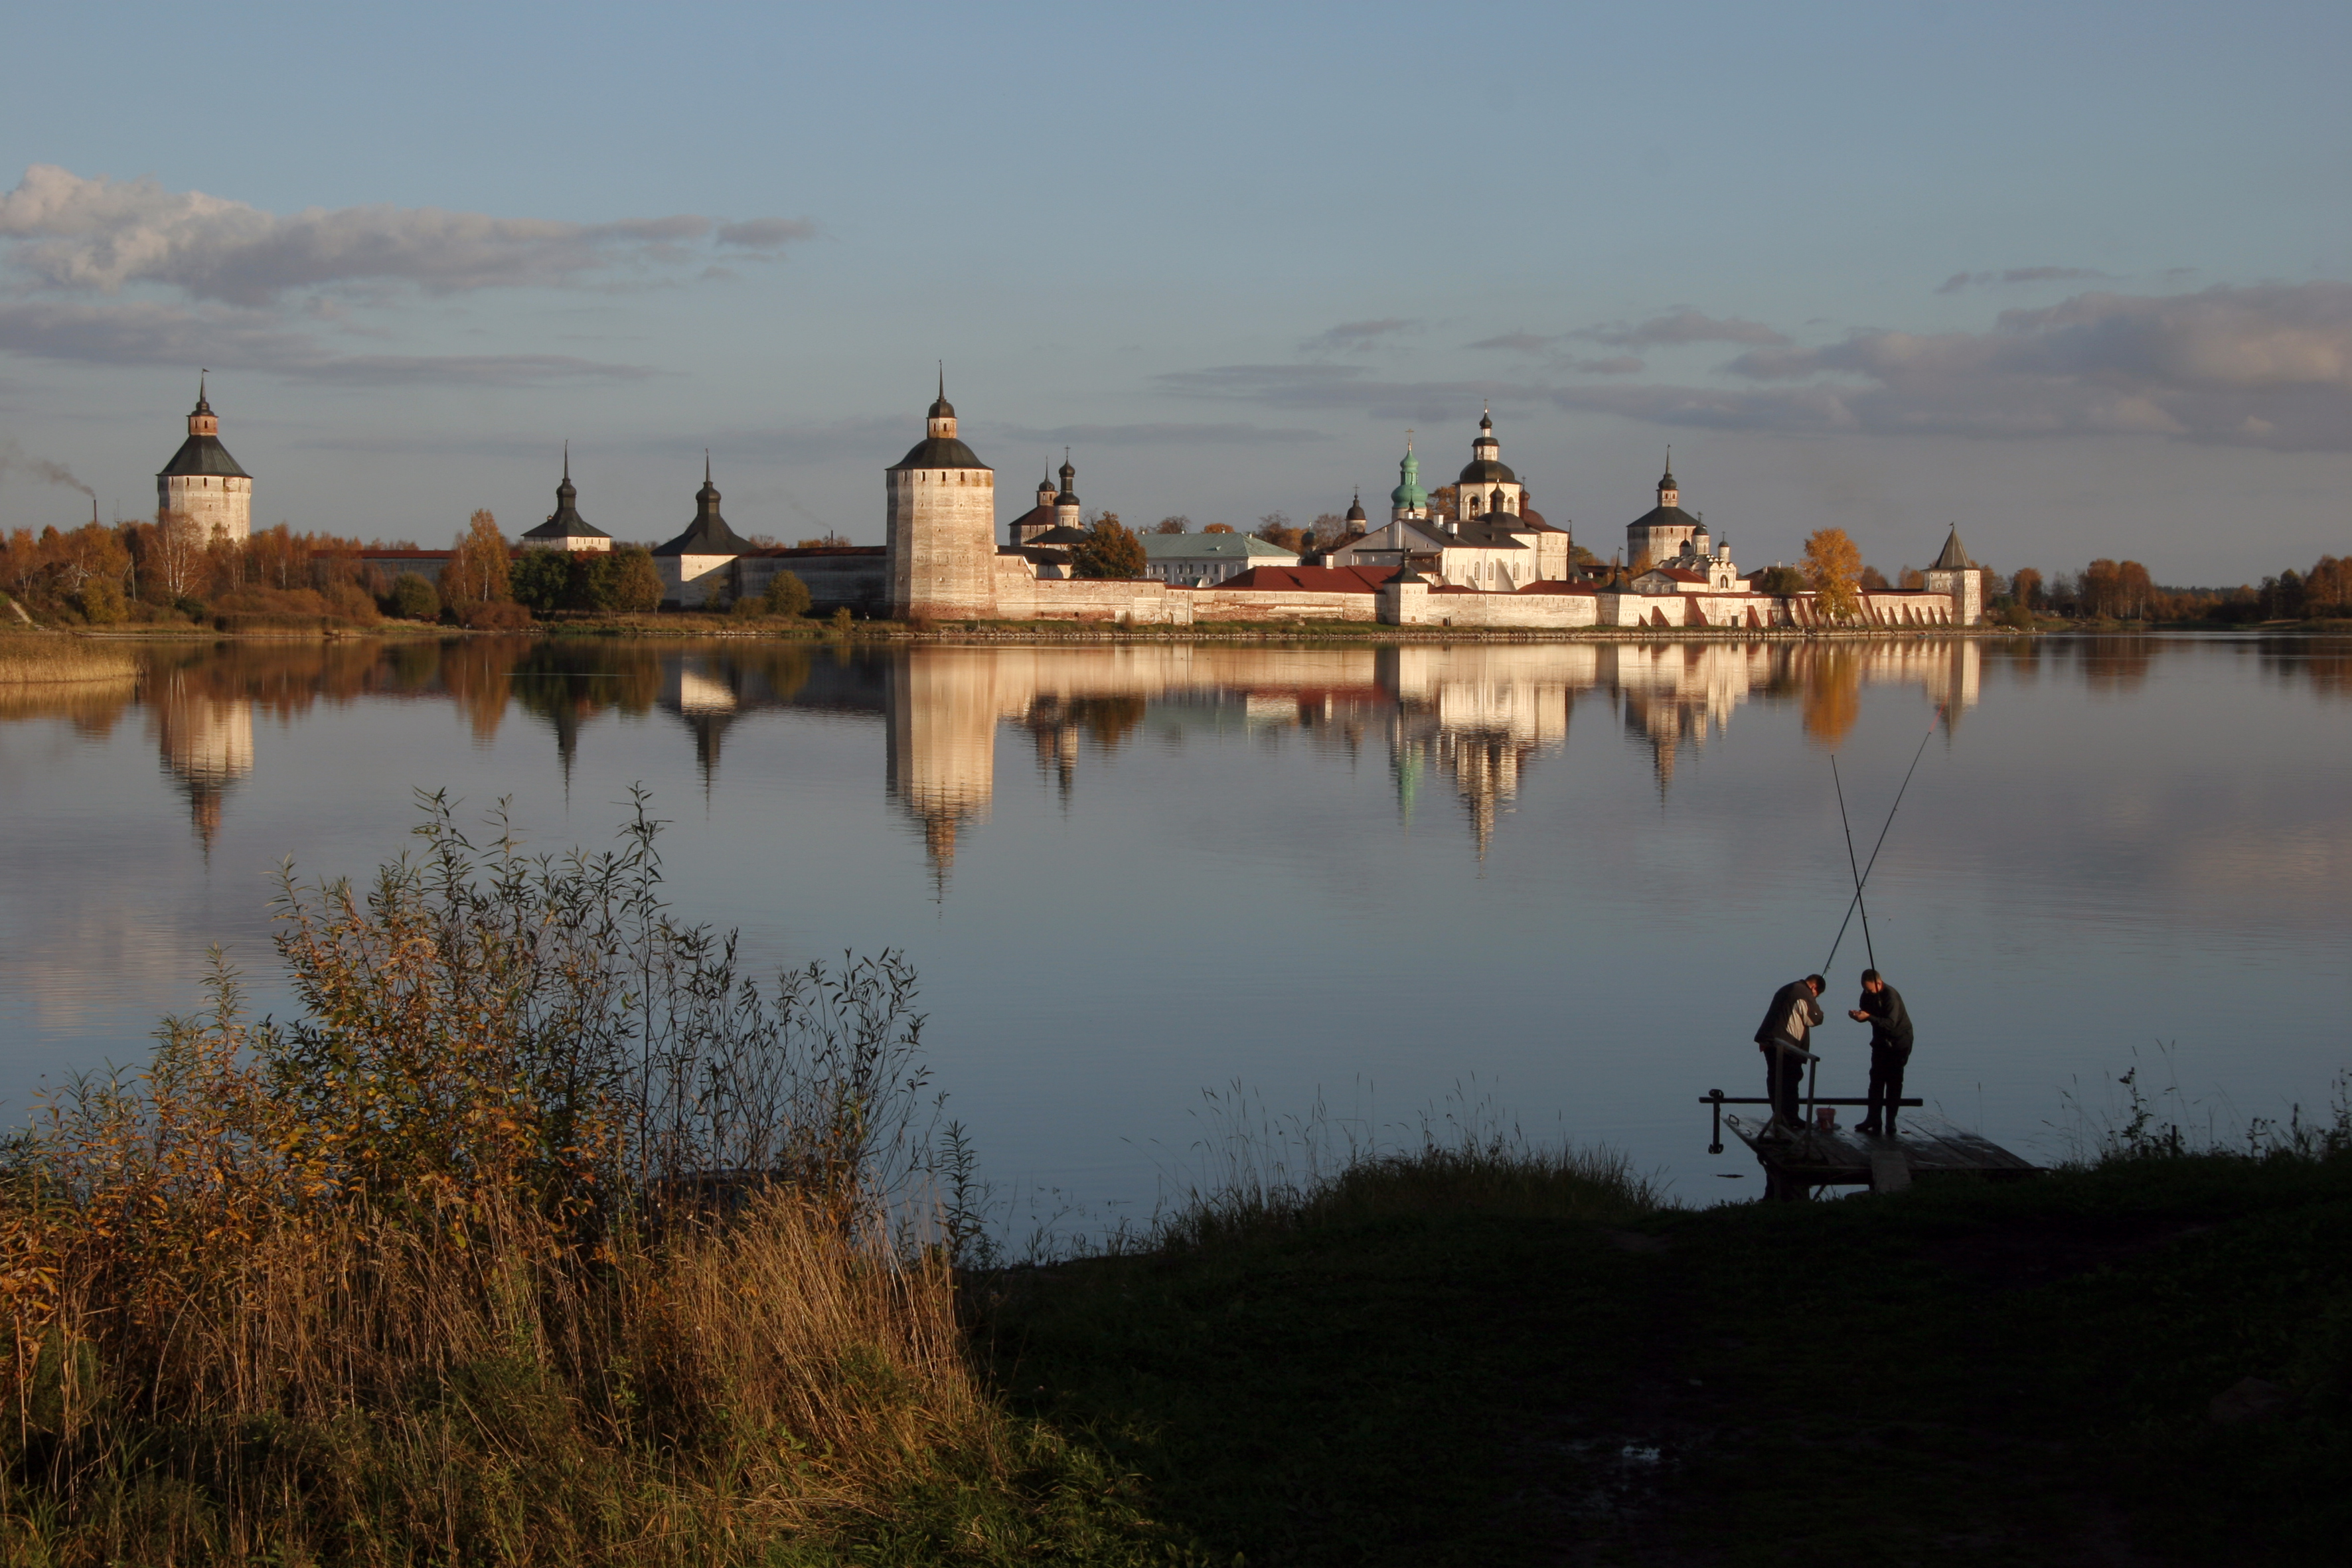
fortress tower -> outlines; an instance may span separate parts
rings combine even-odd
[[[888,612],[896,618],[966,618],[994,615],[995,522],[992,473],[958,437],[956,414],[945,396],[942,374],[939,395],[928,413],[927,436],[886,472]]]
[[[157,474],[159,516],[184,516],[194,523],[207,542],[218,533],[234,542],[250,537],[253,480],[228,453],[218,438],[218,421],[205,396],[205,382],[200,378],[200,398],[187,419],[188,436],[164,469]]]

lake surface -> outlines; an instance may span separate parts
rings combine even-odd
[[[447,789],[473,815],[504,795],[534,846],[608,843],[634,783],[652,790],[679,911],[740,931],[763,964],[900,947],[922,975],[936,1079],[1006,1192],[1098,1216],[1148,1205],[1205,1131],[1202,1091],[1240,1089],[1272,1116],[1315,1105],[1394,1138],[1431,1107],[1484,1102],[1538,1135],[1614,1143],[1696,1203],[1755,1194],[1745,1151],[1709,1157],[1703,1092],[1760,1093],[1752,1031],[1773,988],[1822,964],[1852,890],[1830,760],[1835,754],[1864,857],[1924,737],[1927,745],[1870,885],[1871,943],[1919,1023],[1908,1091],[2022,1153],[2063,1155],[2075,1102],[2105,1113],[2135,1054],[2221,1128],[2324,1104],[2352,1046],[2352,642],[2188,637],[1793,646],[1579,644],[1403,648],[1131,646],[842,650],[748,642],[666,647],[524,641],[143,647],[139,679],[0,698],[0,772],[11,841],[0,905],[0,1094],[15,1117],[45,1078],[142,1056],[157,1016],[194,1005],[208,943],[224,943],[266,1005],[282,1005],[268,942],[269,875],[289,856],[306,875],[364,874],[408,845],[415,789]],[[1834,961],[1822,1093],[1863,1092],[1867,1030],[1843,1019],[1866,949],[1857,926]]]

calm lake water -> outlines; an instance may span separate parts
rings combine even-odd
[[[1709,1157],[1702,1092],[1759,1093],[1752,1030],[1773,987],[1822,964],[1852,889],[1829,760],[1835,753],[1865,856],[1917,746],[1933,732],[1871,884],[1872,940],[1919,1025],[1909,1091],[2022,1153],[2063,1154],[2071,1095],[2104,1112],[2134,1054],[2223,1129],[2320,1104],[2352,1058],[2352,642],[2146,637],[1789,647],[1677,644],[1302,648],[1154,646],[834,651],[744,642],[656,647],[524,641],[146,648],[140,679],[0,700],[0,772],[12,847],[0,892],[0,1093],[17,1113],[45,1078],[141,1056],[157,1015],[194,1005],[208,943],[226,944],[265,1005],[278,1002],[266,905],[274,867],[360,876],[407,846],[415,789],[446,788],[473,813],[508,795],[525,837],[542,848],[608,842],[633,783],[653,791],[676,904],[773,964],[897,946],[921,973],[937,1080],[1006,1191],[1066,1195],[1098,1215],[1149,1203],[1204,1131],[1202,1092],[1237,1086],[1275,1114],[1326,1107],[1389,1134],[1450,1100],[1488,1103],[1534,1133],[1614,1143],[1697,1203],[1756,1191],[1745,1152]],[[1842,1017],[1866,955],[1858,927],[1835,959],[1822,1093],[1863,1092],[1867,1031]]]

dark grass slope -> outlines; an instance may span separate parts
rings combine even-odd
[[[2211,1156],[2129,1160],[2006,1187],[1967,1185],[1831,1203],[1665,1213],[1621,1176],[1590,1171],[1515,1183],[1476,1160],[1357,1172],[1307,1197],[1198,1217],[1158,1250],[993,1275],[971,1292],[988,1354],[1016,1408],[1101,1454],[1171,1547],[1255,1564],[1481,1563],[2294,1563],[2341,1562],[2352,1520],[2346,1375],[2352,1338],[2352,1159]],[[2270,1419],[2222,1426],[2209,1414],[2213,1397],[2251,1375],[2287,1388],[2294,1403]]]

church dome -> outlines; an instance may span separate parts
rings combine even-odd
[[[1419,465],[1417,458],[1409,447],[1400,465],[1401,484],[1391,491],[1391,500],[1393,506],[1407,509],[1424,509],[1428,503],[1428,494],[1418,483]]]
[[[1475,459],[1462,468],[1457,481],[1465,486],[1488,487],[1497,483],[1518,483],[1517,478],[1511,468],[1496,459]]]
[[[1360,503],[1360,496],[1359,491],[1345,515],[1345,521],[1351,523],[1360,523],[1367,521],[1367,515]]]

